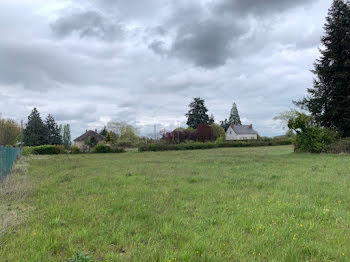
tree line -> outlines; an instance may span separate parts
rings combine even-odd
[[[43,121],[38,111],[35,107],[31,113],[28,117],[28,121],[23,132],[23,141],[24,145],[29,146],[54,145],[63,145],[68,148],[71,144],[71,137],[70,126],[69,124],[63,125],[58,126],[53,116],[50,113],[44,121]]]

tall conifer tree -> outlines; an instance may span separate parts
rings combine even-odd
[[[46,124],[48,138],[47,139],[48,144],[53,145],[61,145],[62,143],[62,137],[60,133],[60,130],[53,116],[49,114],[46,119],[45,125]]]
[[[238,111],[236,104],[237,103],[234,103],[231,110],[230,114],[229,123],[232,124],[238,125],[242,125]]]
[[[36,146],[43,145],[48,143],[47,136],[48,132],[46,127],[41,118],[39,113],[36,108],[34,108],[31,113],[28,117],[28,122],[24,131],[24,133],[23,140],[25,145],[30,146]]]
[[[64,125],[63,130],[63,145],[67,148],[71,146],[72,142],[71,143],[71,138],[70,125],[68,124],[66,125]]]
[[[309,96],[296,104],[305,109],[309,110],[316,120],[321,126],[340,131],[343,136],[350,137],[350,4],[341,0],[334,0],[332,5],[326,18],[325,31],[325,35],[321,40],[324,47],[320,50],[321,56],[315,63],[313,72],[316,76],[313,88],[308,89]]]
[[[199,124],[208,124],[209,122],[209,118],[208,113],[207,115],[208,110],[205,105],[205,101],[198,97],[193,99],[195,100],[189,105],[190,109],[188,113],[186,115],[188,118],[187,125],[192,128],[196,129]]]

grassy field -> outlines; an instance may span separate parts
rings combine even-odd
[[[263,148],[232,148],[197,151],[185,151],[150,153],[129,152],[124,154],[40,156],[25,158],[17,165],[13,173],[0,187],[0,261],[247,261],[350,261],[350,156],[294,154],[290,146]]]

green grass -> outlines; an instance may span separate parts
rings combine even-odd
[[[4,230],[0,240],[0,261],[176,261],[248,261],[350,261],[350,156],[294,154],[290,146],[258,148],[232,148],[197,151],[180,151],[149,153],[128,152],[124,154],[37,156],[26,158],[19,164],[27,167],[28,171],[15,171],[4,183],[0,191],[0,219],[9,221],[10,214],[15,222]]]

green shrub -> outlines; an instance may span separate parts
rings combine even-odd
[[[337,154],[350,154],[350,138],[346,138],[348,139],[341,139],[337,141],[336,142],[329,145],[325,151],[328,153]]]
[[[296,132],[296,136],[294,142],[296,152],[304,152],[319,153],[326,152],[329,146],[337,141],[338,136],[336,132],[319,126],[315,122],[312,116],[307,115],[302,113],[296,112],[295,116],[288,121],[288,127]]]
[[[215,142],[219,144],[224,142],[225,141],[225,137],[218,137]]]
[[[298,152],[304,152],[319,153],[326,152],[329,146],[336,141],[337,135],[336,133],[327,129],[319,127],[313,127],[315,128],[310,129],[306,132],[301,133],[296,135],[295,142],[295,151]]]
[[[95,153],[111,153],[113,152],[112,147],[108,144],[100,143],[102,144],[99,144],[94,147],[92,152]]]
[[[120,141],[122,142],[117,142],[115,145],[119,148],[128,148],[137,147],[137,144],[133,143],[129,141]]]
[[[43,155],[55,155],[62,154],[66,153],[66,151],[63,146],[49,145],[45,145],[41,146],[31,147],[30,149],[32,152],[32,154]]]
[[[126,151],[122,148],[120,148],[103,143],[99,143],[101,144],[96,145],[93,150],[93,153],[122,153]]]
[[[81,149],[77,146],[72,146],[71,149],[71,153],[74,154],[80,154],[81,153]]]
[[[124,153],[125,151],[125,149],[123,148],[115,148],[114,150],[113,148],[113,153]]]
[[[33,154],[33,147],[31,147],[25,146],[27,147],[23,147],[22,155],[24,156],[28,156]]]
[[[62,145],[56,145],[55,147],[60,151],[59,154],[67,154],[68,152],[66,148]]]
[[[219,139],[220,138],[225,139],[226,133],[225,131],[220,125],[216,124],[212,124],[210,125],[213,131],[213,135],[215,140]]]

